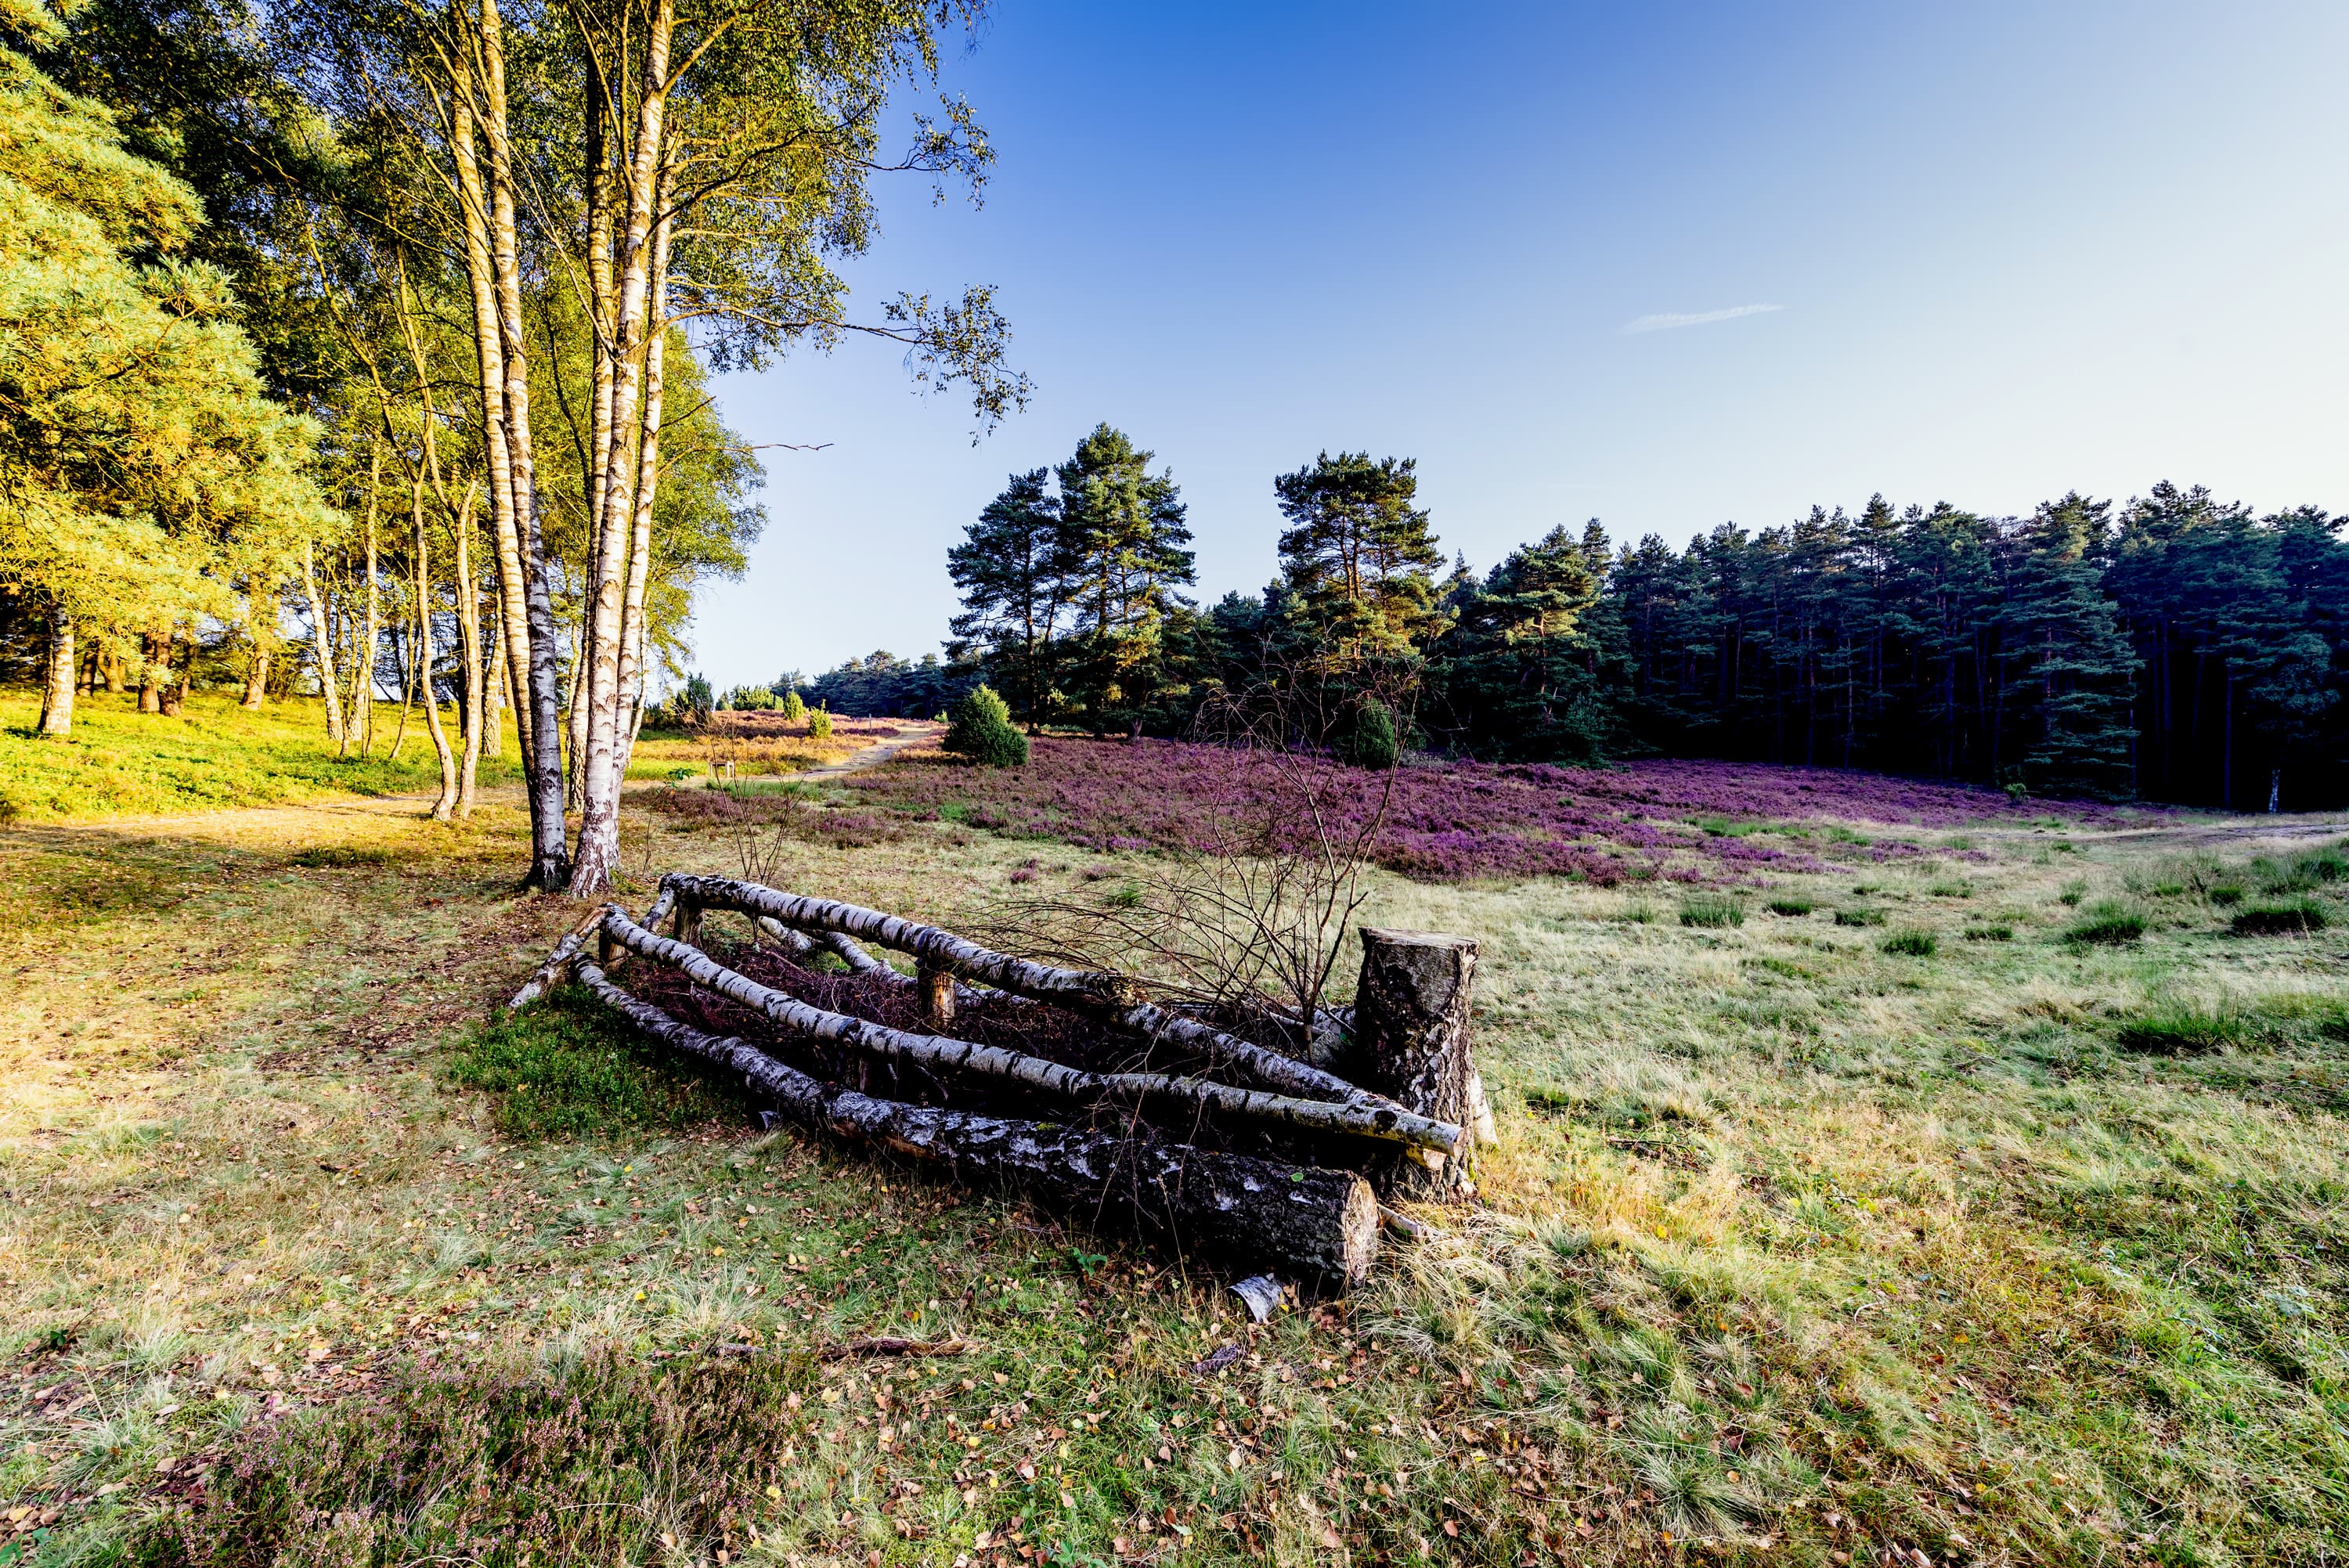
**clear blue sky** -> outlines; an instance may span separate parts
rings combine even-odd
[[[1058,460],[1104,418],[1171,463],[1196,531],[1202,596],[1259,587],[1275,570],[1270,478],[1330,447],[1415,456],[1442,542],[1481,567],[1555,524],[1600,517],[1619,540],[1654,531],[1677,543],[1725,520],[1760,528],[1870,495],[2012,512],[2070,488],[2124,498],[2168,477],[2269,508],[2311,501],[2349,511],[2349,5],[2330,3],[1630,5],[1112,5],[1005,0],[946,78],[973,101],[999,151],[985,207],[934,206],[913,181],[886,191],[880,243],[853,272],[868,313],[893,291],[996,284],[1034,402],[974,448],[968,405],[915,395],[895,351],[865,341],[722,385],[727,419],[754,441],[831,442],[823,452],[770,452],[769,528],[745,581],[706,590],[695,624],[696,663],[722,686],[825,668],[855,653],[934,651],[955,604],[944,553],[1010,472]]]

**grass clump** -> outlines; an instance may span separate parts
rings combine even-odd
[[[1963,932],[1963,939],[1969,941],[1990,941],[2000,942],[2012,941],[2013,934],[2013,927],[2005,922],[1968,925]]]
[[[166,1511],[145,1524],[126,1559],[145,1568],[229,1563],[477,1562],[644,1563],[662,1560],[665,1539],[705,1563],[730,1539],[739,1553],[752,1523],[738,1515],[780,1472],[774,1435],[792,1424],[796,1390],[814,1394],[817,1378],[803,1359],[691,1357],[668,1367],[647,1366],[602,1350],[562,1372],[487,1367],[407,1374],[381,1395],[342,1402],[282,1423],[259,1423],[216,1471],[203,1507]]]
[[[494,1119],[501,1134],[517,1140],[608,1135],[636,1130],[687,1126],[743,1112],[750,1103],[730,1082],[649,1046],[619,1016],[574,991],[512,1013],[502,1013],[474,1027],[442,1069],[442,1078],[452,1085],[494,1096]]]
[[[2186,998],[2164,998],[2122,1024],[2116,1040],[2123,1049],[2142,1054],[2168,1056],[2208,1054],[2246,1043],[2251,1033],[2241,1012],[2228,1005],[2207,1006]]]
[[[398,857],[389,849],[380,846],[324,846],[303,850],[290,857],[288,864],[307,869],[326,869],[383,866],[393,863]]]
[[[2240,903],[2247,895],[2247,890],[2240,883],[2230,881],[2216,883],[2208,888],[2205,896],[2212,905],[2222,908],[2231,907]]]
[[[1934,933],[1921,929],[1909,929],[1890,934],[1879,944],[1879,950],[1888,954],[1920,957],[1931,957],[1938,953],[1938,940]]]
[[[1725,928],[1743,926],[1745,917],[1745,909],[1742,901],[1733,896],[1720,893],[1695,893],[1682,900],[1679,909],[1679,921],[1684,927]]]
[[[2104,900],[2087,907],[2081,919],[2064,930],[2064,941],[2074,944],[2098,945],[2119,945],[2141,940],[2151,925],[2144,913],[2118,900]]]
[[[1816,908],[1816,902],[1809,898],[1799,896],[1777,896],[1767,901],[1764,906],[1771,913],[1789,917],[1801,917],[1810,915]]]
[[[1886,918],[1881,911],[1861,907],[1846,907],[1836,910],[1833,919],[1836,925],[1844,927],[1863,928],[1881,925]]]
[[[2240,910],[2233,916],[2230,925],[2234,935],[2248,936],[2309,934],[2325,929],[2328,923],[2323,908],[2313,900],[2304,898],[2290,900],[2268,900]]]

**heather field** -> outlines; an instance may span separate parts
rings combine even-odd
[[[1837,1568],[2320,1564],[2349,1553],[2349,820],[2113,813],[1825,772],[1648,766],[1607,772],[1411,771],[1410,830],[1514,841],[1425,878],[1376,872],[1367,919],[1477,938],[1476,1046],[1499,1120],[1473,1204],[1417,1212],[1433,1233],[1390,1247],[1368,1289],[1250,1326],[1208,1272],[793,1133],[767,1133],[731,1085],[681,1069],[574,997],[513,1023],[482,1022],[580,909],[512,891],[526,825],[511,798],[458,826],[419,821],[414,801],[331,799],[168,819],[0,826],[11,984],[0,1011],[1,1562],[1030,1567],[1046,1563],[1765,1564]],[[1195,752],[1052,740],[1026,776],[986,776],[914,759],[862,776],[634,793],[624,838],[629,872],[760,868],[775,882],[977,929],[1028,899],[1115,901],[1219,787]],[[963,1342],[952,1357],[830,1361],[820,1350],[875,1333]],[[1505,871],[1558,832],[1580,877]]]
[[[1660,877],[1684,882],[1737,880],[1914,858],[1940,830],[1976,826],[2117,827],[2159,820],[2160,813],[2078,802],[2017,801],[1992,791],[1856,772],[1697,761],[1642,761],[1602,769],[1425,761],[1399,770],[1391,797],[1381,775],[1307,763],[1341,834],[1376,821],[1373,857],[1384,867],[1419,880],[1441,882],[1564,877],[1604,886]],[[933,752],[913,754],[855,780],[870,799],[899,810],[1102,851],[1213,848],[1220,825],[1255,815],[1259,791],[1293,789],[1229,750],[1149,739],[1134,743],[1040,737],[1029,766],[1016,770],[969,770]]]

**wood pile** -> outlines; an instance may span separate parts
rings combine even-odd
[[[669,875],[641,923],[615,903],[601,906],[569,934],[508,1006],[517,1008],[573,980],[665,1045],[736,1073],[781,1117],[824,1135],[939,1167],[958,1180],[1001,1184],[1081,1223],[1135,1231],[1220,1270],[1271,1269],[1328,1289],[1360,1284],[1371,1268],[1383,1230],[1413,1229],[1381,1198],[1446,1198],[1465,1188],[1474,1145],[1492,1130],[1469,1047],[1468,1006],[1477,949],[1464,938],[1365,927],[1357,1006],[1335,1014],[1301,1056],[1277,1023],[1154,1002],[1127,975],[1053,967],[992,951],[950,932],[858,906],[721,877]],[[874,955],[875,947],[911,958],[911,975]],[[704,939],[721,915],[733,941]]]

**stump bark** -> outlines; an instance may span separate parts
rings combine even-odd
[[[1463,1137],[1451,1153],[1415,1149],[1383,1163],[1375,1175],[1382,1191],[1403,1197],[1450,1197],[1459,1194],[1468,1181],[1475,1125],[1484,1098],[1470,1048],[1470,998],[1478,950],[1474,940],[1458,936],[1364,926],[1361,930],[1363,957],[1356,999],[1352,1056],[1357,1082],[1419,1114],[1463,1128]]]

